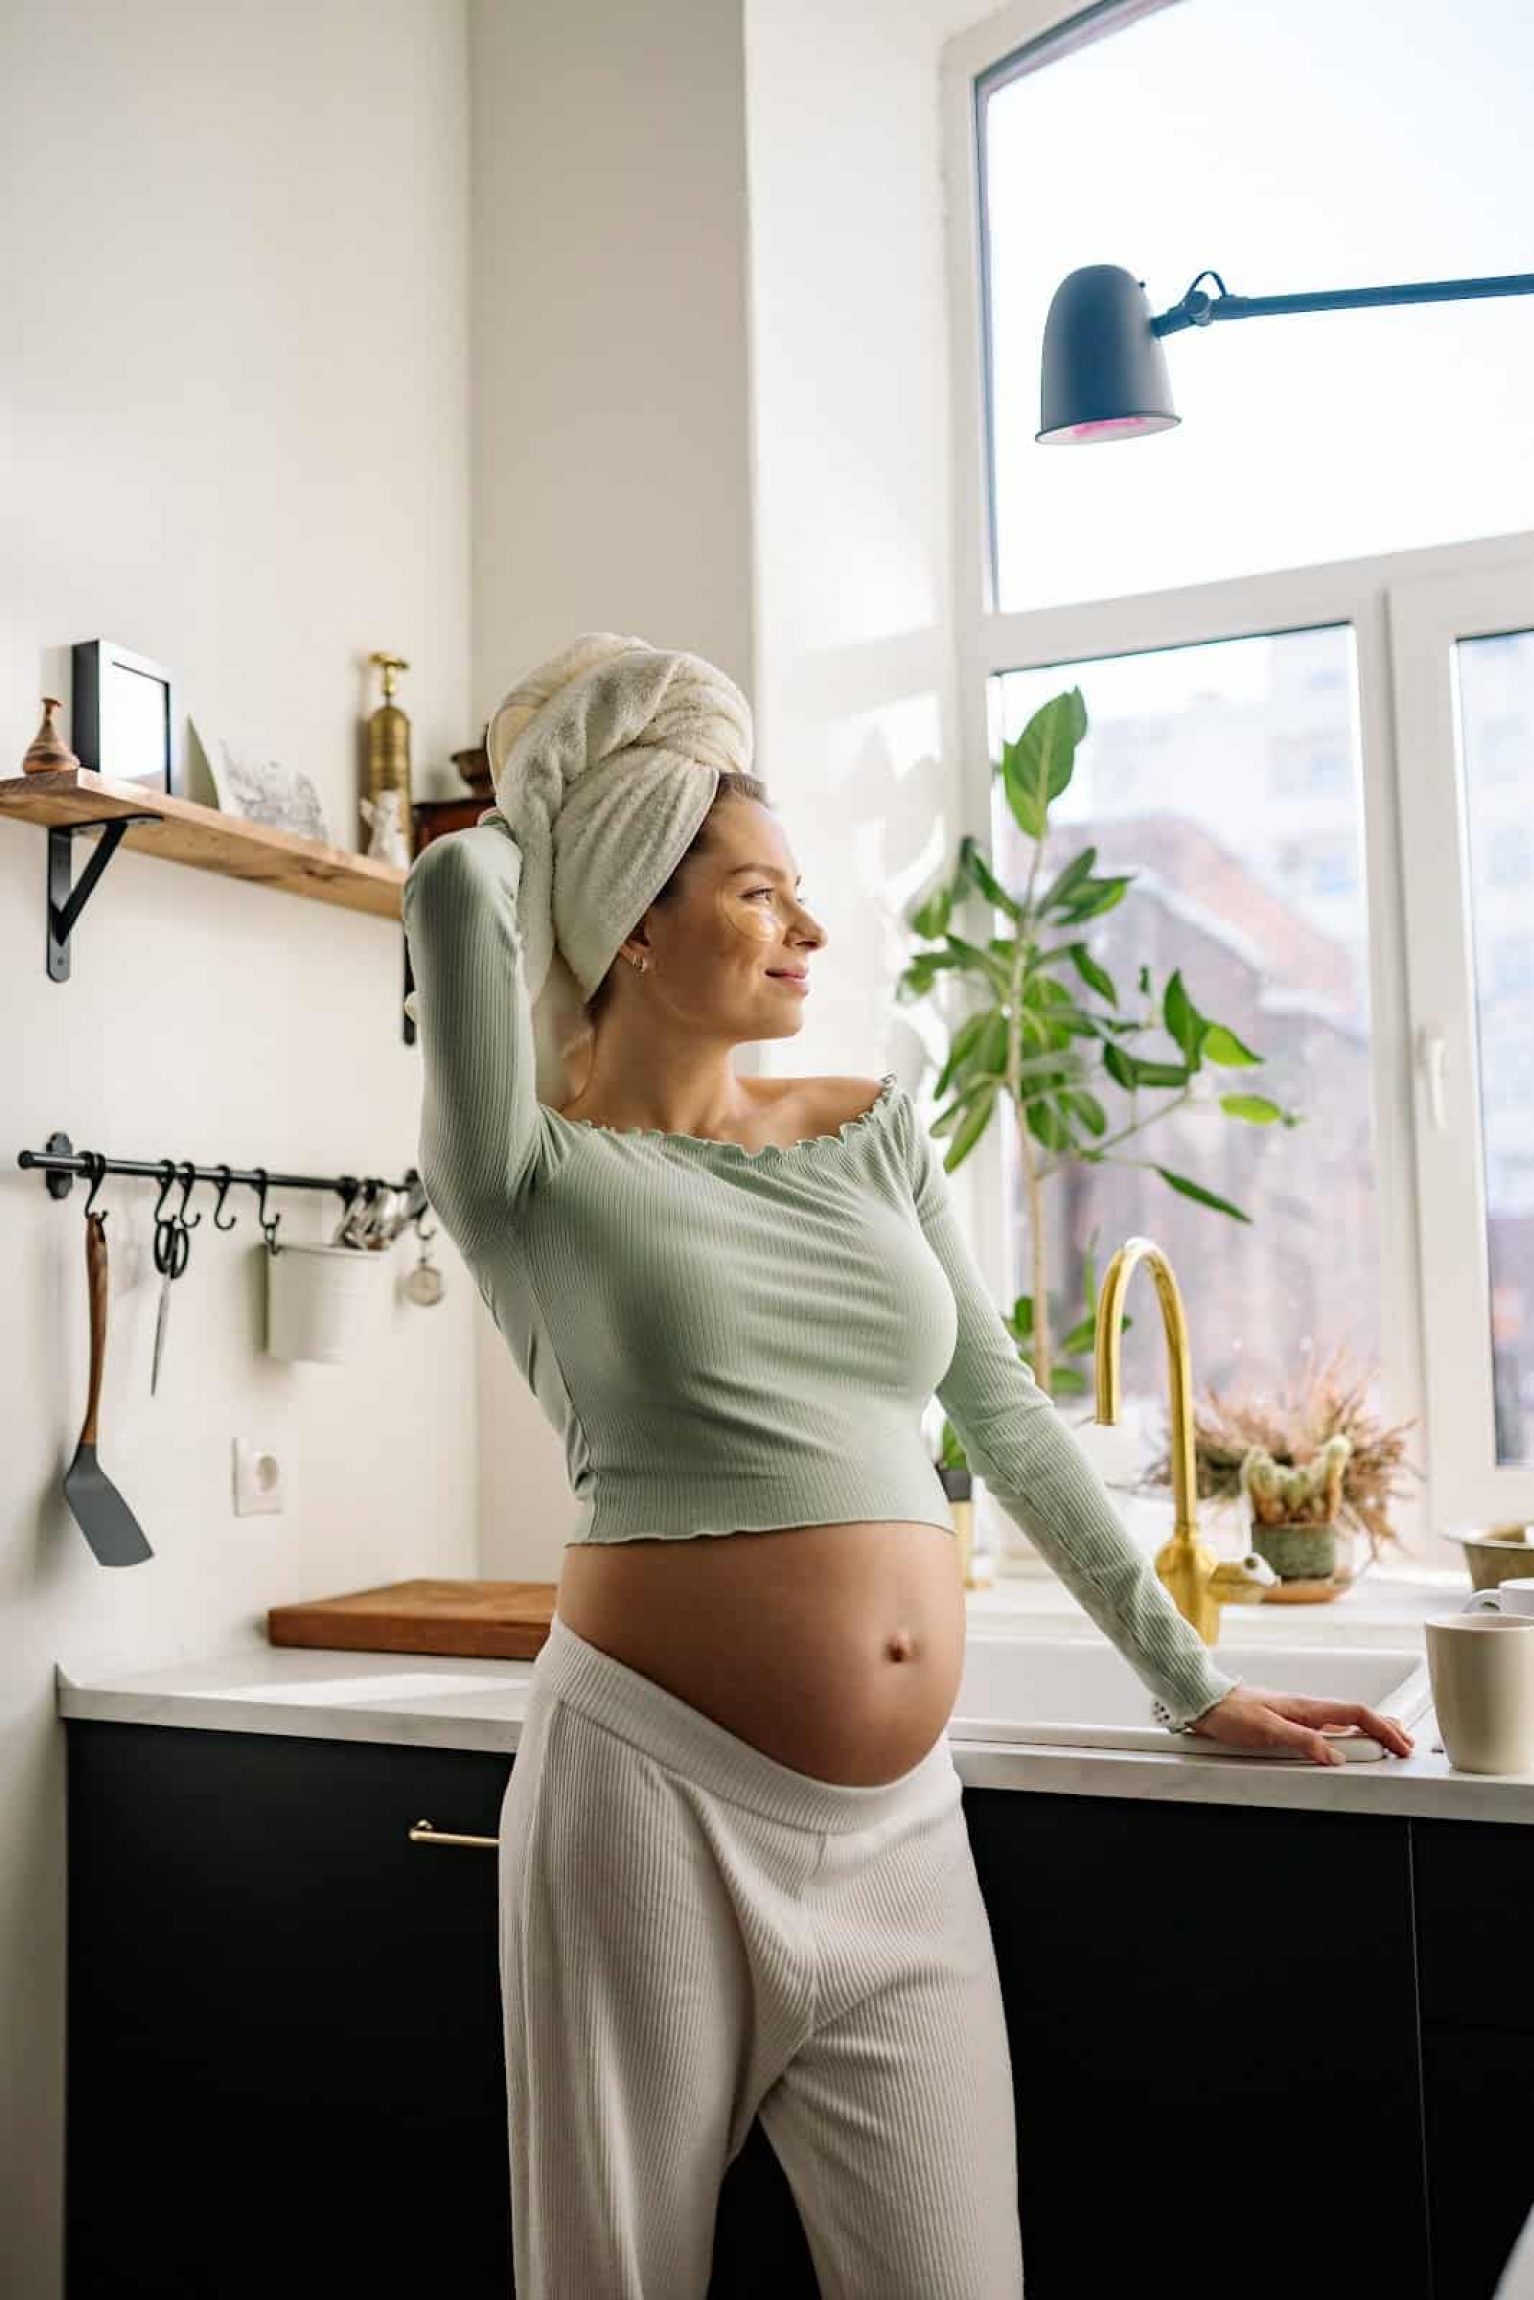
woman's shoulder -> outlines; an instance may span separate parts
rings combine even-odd
[[[839,1126],[867,1113],[884,1092],[888,1080],[840,1074],[829,1076],[758,1081],[759,1085],[772,1090],[768,1098],[778,1100],[783,1113],[804,1121],[803,1132],[834,1132]]]

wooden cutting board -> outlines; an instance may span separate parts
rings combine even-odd
[[[269,1641],[274,1645],[491,1658],[534,1659],[549,1635],[557,1584],[499,1581],[418,1579],[334,1597],[269,1608],[267,1620]]]

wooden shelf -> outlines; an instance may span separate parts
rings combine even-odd
[[[133,814],[153,814],[155,821],[131,823],[121,835],[121,845],[217,874],[273,886],[293,894],[382,917],[400,919],[405,871],[381,860],[339,849],[138,784],[114,782],[85,769],[0,779],[0,814],[46,826],[65,826]],[[83,833],[92,844],[99,843],[100,832]]]

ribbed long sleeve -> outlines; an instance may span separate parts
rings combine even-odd
[[[1028,1534],[1073,1595],[1160,1700],[1168,1722],[1181,1729],[1241,1682],[1217,1669],[1199,1633],[1186,1621],[1120,1519],[1098,1471],[1049,1397],[1017,1354],[1017,1346],[992,1301],[957,1222],[939,1142],[927,1132],[908,1103],[907,1146],[918,1220],[950,1283],[959,1317],[954,1357],[935,1392],[965,1446],[966,1455],[1008,1515]]]
[[[422,1178],[429,1199],[466,1257],[506,1223],[538,1156],[540,1142],[533,1033],[517,909],[522,856],[510,829],[497,814],[484,824],[434,841],[414,860],[403,890],[403,917],[415,983],[423,1075],[419,1153]]]

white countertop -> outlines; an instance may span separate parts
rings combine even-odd
[[[59,1716],[239,1732],[256,1732],[514,1754],[534,1663],[272,1647],[262,1624],[214,1652],[145,1670],[102,1663],[55,1663]],[[1534,1773],[1487,1776],[1458,1772],[1436,1747],[1436,1724],[1430,1711],[1413,1726],[1413,1754],[1331,1769],[1298,1760],[1175,1751],[1113,1750],[953,1740],[956,1766],[966,1786],[1076,1795],[1162,1797],[1180,1801],[1534,1823]],[[1469,1591],[1464,1572],[1378,1567],[1329,1605],[1227,1607],[1224,1632],[1232,1643],[1286,1645],[1368,1645],[1422,1653],[1425,1616],[1459,1609]],[[1054,1575],[1028,1575],[968,1594],[969,1618],[976,1630],[1097,1639],[1101,1634]]]

